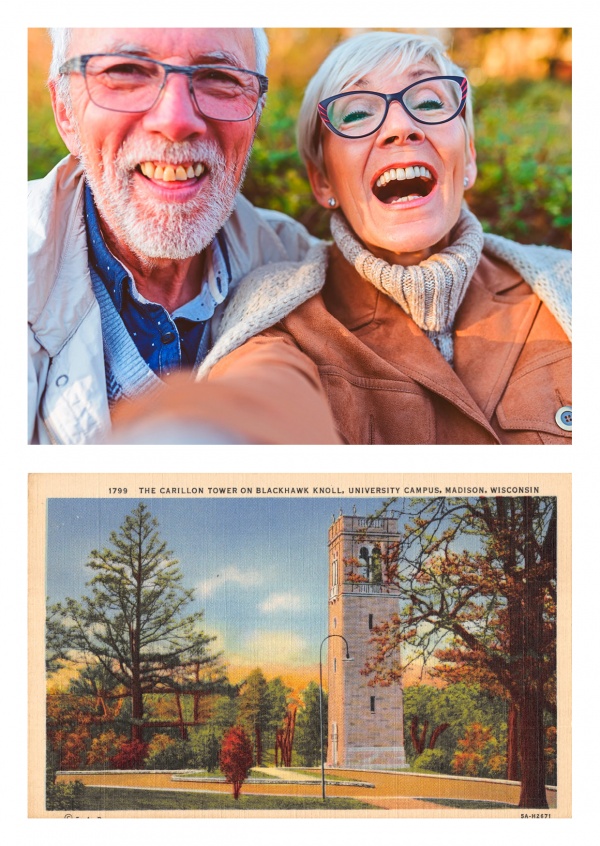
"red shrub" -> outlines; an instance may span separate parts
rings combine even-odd
[[[141,769],[148,752],[148,744],[138,740],[133,740],[122,743],[118,752],[110,758],[110,764],[112,768],[125,770],[130,769]]]
[[[234,725],[225,735],[222,742],[220,756],[220,767],[226,778],[226,782],[233,784],[233,797],[237,800],[241,791],[241,787],[251,769],[253,762],[253,751],[251,742],[242,727]]]

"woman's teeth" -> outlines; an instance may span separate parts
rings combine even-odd
[[[414,166],[405,168],[391,168],[380,175],[376,182],[376,186],[380,187],[388,183],[392,180],[400,180],[411,179],[419,177],[428,179],[432,179],[431,173],[425,166]]]
[[[204,165],[200,163],[192,164],[187,166],[181,165],[156,165],[152,162],[148,161],[140,164],[140,171],[148,178],[167,182],[174,181],[185,181],[189,179],[201,176],[205,169]]]

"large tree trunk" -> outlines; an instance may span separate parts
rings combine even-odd
[[[142,722],[144,714],[143,701],[143,696],[139,685],[132,685],[132,713],[131,740],[136,740],[143,741],[143,727],[138,721]]]
[[[521,690],[519,701],[520,733],[521,789],[519,808],[546,808],[544,740],[543,715],[544,702],[543,687],[543,602],[544,598],[542,572],[546,562],[537,560],[533,543],[534,534],[533,523],[533,505],[531,497],[523,497],[523,513],[525,536],[533,539],[526,545],[523,594],[523,635],[522,648],[523,652]],[[551,554],[556,555],[555,534],[554,543],[550,542]],[[548,534],[555,531],[554,520],[548,530]]]
[[[543,698],[540,691],[537,696],[533,690],[521,705],[520,714],[520,736],[521,768],[522,772],[519,808],[548,808],[545,785],[544,731],[543,730]]]

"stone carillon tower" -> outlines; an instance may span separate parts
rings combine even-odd
[[[366,676],[360,674],[368,656],[373,654],[374,646],[369,643],[373,627],[398,612],[398,594],[386,582],[382,558],[391,545],[399,541],[397,519],[386,517],[368,519],[354,515],[342,516],[333,519],[329,532],[329,635],[342,635],[348,642],[351,661],[345,661],[346,649],[342,638],[333,637],[328,640],[328,686],[329,696],[327,765],[333,767],[381,769],[405,767],[402,691],[400,685],[370,687]],[[348,559],[358,560],[358,567],[353,570],[361,580],[349,580]]]

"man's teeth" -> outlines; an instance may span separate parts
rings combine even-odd
[[[186,167],[181,165],[156,165],[151,161],[141,163],[140,168],[141,172],[148,178],[167,182],[174,181],[185,181],[192,178],[201,176],[205,169],[204,165],[200,163],[192,164]]]
[[[431,173],[425,166],[414,166],[405,168],[391,168],[380,175],[376,182],[376,187],[381,187],[393,180],[399,180],[412,179],[418,177],[432,179]]]

